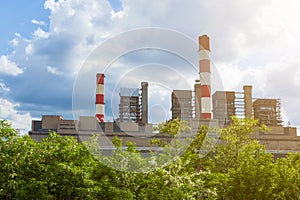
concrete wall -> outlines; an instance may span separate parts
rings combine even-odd
[[[126,132],[127,131],[131,132],[134,131],[138,132],[139,130],[138,124],[133,122],[120,122],[120,123],[119,125],[121,130]]]
[[[112,122],[107,122],[100,125],[104,127],[102,130],[96,117],[80,117],[79,128],[79,133],[77,128],[76,130],[77,121],[69,120],[64,120],[59,116],[43,116],[41,123],[43,124],[45,129],[34,131],[35,130],[29,132],[30,135],[34,140],[39,141],[48,136],[48,129],[57,129],[59,134],[63,136],[73,136],[79,141],[83,141],[89,139],[94,133],[103,136],[99,138],[100,145],[108,146],[112,146],[111,141],[113,137],[117,136],[123,140],[123,144],[125,145],[126,141],[135,142],[137,147],[151,147],[150,143],[151,139],[156,138],[164,140],[165,142],[169,142],[171,138],[165,135],[152,133],[152,126],[150,123],[144,127],[139,127],[137,123],[120,123],[121,131],[117,132],[113,131],[116,124]],[[295,127],[287,127],[276,126],[270,127],[271,131],[267,133],[262,133],[258,131],[253,134],[252,137],[258,140],[261,144],[265,145],[267,150],[291,150],[300,151],[300,136],[297,136],[297,132]],[[202,124],[204,126],[216,127],[219,121],[215,120],[203,120],[191,119],[189,123],[192,129],[192,133],[196,133]]]
[[[42,129],[56,129],[58,128],[58,124],[59,124],[61,120],[63,120],[62,116],[53,116],[45,115],[43,116],[42,117]]]
[[[61,133],[73,133],[73,134],[77,133],[77,128],[78,128],[77,126],[78,122],[77,120],[73,121],[75,120],[61,120],[58,125],[58,132]]]
[[[79,125],[79,130],[96,131],[98,126],[98,122],[95,116],[80,116]]]

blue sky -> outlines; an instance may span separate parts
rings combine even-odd
[[[194,41],[202,34],[208,34],[211,39],[211,56],[213,65],[218,72],[222,80],[224,89],[229,90],[241,91],[244,84],[253,84],[253,96],[257,98],[261,97],[281,99],[283,120],[286,125],[289,120],[291,124],[300,127],[300,123],[298,115],[300,108],[300,96],[298,92],[300,88],[300,42],[298,38],[300,31],[298,24],[300,3],[296,0],[292,0],[287,3],[277,0],[268,0],[264,1],[254,0],[244,1],[228,0],[224,1],[218,0],[206,1],[192,0],[184,3],[180,0],[154,1],[141,0],[137,1],[127,0],[88,0],[84,1],[68,0],[45,0],[25,1],[7,0],[2,2],[0,10],[0,118],[11,120],[16,128],[30,129],[30,120],[39,118],[44,114],[59,114],[68,119],[73,118],[72,105],[73,88],[77,76],[85,62],[95,49],[111,39],[127,31],[144,28],[155,27],[171,30],[182,34]],[[161,64],[177,70],[176,65],[187,66],[181,61],[175,62],[171,55],[150,51],[143,51],[121,56],[111,66],[107,81],[108,85],[118,81],[116,74],[121,71],[126,72],[137,65],[152,67],[151,63]],[[164,109],[169,113],[168,103],[170,95],[167,90],[158,94],[161,98],[153,98],[153,107],[162,102]],[[185,75],[185,79],[191,82],[197,78],[197,74]],[[153,95],[161,89],[152,87]],[[107,95],[113,88],[112,84],[107,90]],[[127,80],[130,84],[134,85],[132,80]],[[106,108],[109,113],[113,108]],[[108,53],[116,49],[108,49]],[[107,100],[113,97],[108,95]],[[144,40],[152,39],[149,37]]]
[[[13,50],[9,46],[9,41],[13,39],[15,33],[19,33],[27,37],[30,37],[33,31],[37,25],[33,24],[31,21],[35,19],[42,21],[49,25],[49,11],[44,9],[44,0],[23,1],[15,0],[3,0],[0,9],[0,18],[1,16],[0,25],[0,33],[1,31],[0,40],[0,51],[2,54],[9,53]]]

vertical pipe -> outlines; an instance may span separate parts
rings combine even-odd
[[[210,44],[209,37],[206,35],[201,35],[203,36],[199,36],[199,69],[200,81],[201,101],[201,113],[200,118],[203,119],[210,119],[212,118],[211,109],[211,81],[210,60]]]
[[[200,80],[196,80],[196,83],[194,85],[194,90],[195,94],[194,99],[195,103],[194,107],[195,105],[195,117],[196,119],[200,119],[201,117],[201,87],[199,81]]]
[[[148,82],[143,82],[141,83],[142,91],[142,122],[144,125],[148,123]]]
[[[96,113],[95,111],[96,117],[100,122],[104,122],[104,114],[105,108],[104,103],[105,105],[104,94],[104,81],[105,75],[102,73],[98,73],[96,76],[96,103],[95,101],[96,107]]]
[[[252,110],[253,106],[252,99],[252,86],[250,85],[245,85],[244,87],[243,85],[244,95],[244,110],[245,118],[252,118]]]

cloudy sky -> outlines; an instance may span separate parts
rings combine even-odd
[[[222,85],[225,90],[241,91],[244,84],[253,84],[253,97],[280,98],[284,123],[290,122],[294,126],[300,127],[300,121],[298,115],[300,108],[300,51],[299,0],[282,1],[278,0],[245,0],[241,1],[233,0],[212,0],[208,1],[196,0],[187,1],[173,0],[154,0],[150,1],[142,0],[84,0],[44,0],[28,1],[6,0],[1,3],[0,16],[0,119],[7,119],[13,122],[15,128],[29,130],[31,119],[41,118],[42,114],[59,114],[68,119],[73,119],[72,105],[73,91],[78,92],[76,85],[91,54],[100,47],[104,47],[104,43],[129,31],[154,27],[179,33],[196,42],[199,35],[208,34],[211,40],[211,60],[222,81]],[[169,93],[173,88],[171,83],[176,82],[178,87],[185,85],[191,85],[198,74],[192,75],[193,67],[177,55],[155,49],[142,49],[124,54],[110,63],[110,67],[105,69],[107,86],[106,91],[106,106],[112,103],[115,98],[113,94],[117,94],[118,87],[125,86],[139,87],[138,82],[143,81],[148,78],[142,74],[157,73],[156,79],[148,80],[152,85],[150,97],[153,119],[159,112],[162,120],[169,115]],[[175,73],[169,85],[158,81],[165,79],[164,74]],[[113,110],[118,106],[112,105],[110,109],[106,108],[108,120],[116,115]],[[185,74],[180,66],[186,66],[192,74]],[[180,76],[184,83],[177,80]],[[126,79],[121,74],[127,74]],[[87,77],[93,83],[93,78]],[[145,38],[151,40],[151,36]],[[108,53],[113,49],[108,49]]]

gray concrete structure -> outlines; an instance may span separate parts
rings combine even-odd
[[[244,107],[245,117],[248,118],[252,118],[253,116],[253,107],[252,100],[253,102],[252,97],[252,86],[250,85],[245,85],[244,87],[243,85],[244,95]]]
[[[172,115],[172,119],[176,119],[177,118],[181,120],[188,120],[192,119],[192,115],[193,111],[192,106],[192,91],[190,90],[173,90],[171,97],[172,101],[172,109],[171,107]]]
[[[236,115],[235,108],[235,92],[231,91],[218,91],[214,93],[212,97],[213,105],[213,115],[215,120],[216,118],[219,122],[219,124],[226,125],[231,123],[232,122],[231,117]]]
[[[142,82],[141,85],[141,91],[142,89],[141,98],[141,118],[142,116],[141,122],[143,125],[148,124],[148,82]]]

